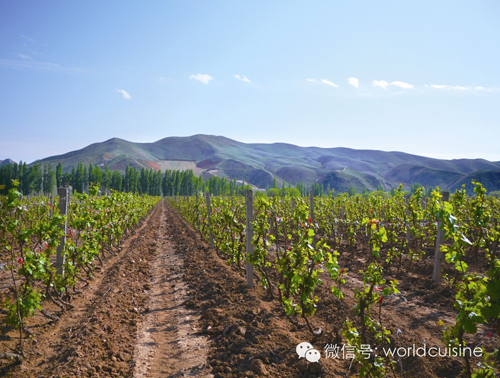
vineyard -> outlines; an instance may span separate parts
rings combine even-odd
[[[0,229],[0,249],[3,272],[2,286],[7,286],[9,291],[1,298],[6,316],[5,324],[19,329],[18,353],[9,353],[1,356],[21,359],[23,352],[23,335],[33,335],[28,326],[29,318],[33,316],[36,310],[49,319],[58,320],[57,316],[44,309],[44,303],[50,302],[63,311],[72,307],[71,301],[78,281],[87,286],[92,278],[97,260],[102,266],[102,259],[114,254],[120,249],[123,237],[136,228],[139,223],[158,201],[159,197],[144,197],[116,192],[108,196],[97,196],[98,187],[92,188],[90,194],[77,194],[64,211],[67,215],[62,215],[58,206],[50,202],[49,197],[33,197],[29,199],[21,199],[21,195],[16,189],[18,183],[14,183],[14,188],[2,199]],[[55,263],[56,251],[60,261]]]
[[[373,196],[367,200],[348,196],[304,198],[257,197],[252,207],[251,252],[246,240],[248,228],[246,205],[242,198],[215,198],[208,204],[201,198],[181,198],[173,203],[183,217],[211,243],[221,258],[236,269],[244,269],[245,263],[251,263],[255,271],[254,275],[269,300],[276,299],[292,327],[309,329],[311,339],[326,333],[338,345],[343,341],[350,348],[352,361],[361,376],[382,377],[404,373],[403,361],[392,356],[376,354],[376,350],[406,348],[405,329],[391,327],[384,313],[387,304],[394,306],[414,295],[412,288],[416,282],[427,282],[437,306],[449,304],[446,317],[441,311],[429,315],[441,330],[442,347],[449,351],[448,356],[460,357],[465,376],[483,377],[495,375],[494,362],[498,360],[498,337],[500,333],[500,267],[499,250],[500,228],[497,221],[500,211],[500,201],[487,196],[481,184],[475,182],[474,197],[468,197],[463,189],[445,201],[439,191],[433,191],[429,199],[424,197],[422,188],[409,198],[400,190],[391,198]],[[320,309],[333,305],[338,310],[331,313],[332,322],[323,329],[316,326],[314,314]],[[343,302],[345,286],[354,293],[353,312]],[[465,352],[478,348],[475,356]]]
[[[190,376],[237,377],[241,376],[306,377],[354,376],[377,377],[494,377],[498,372],[500,329],[500,250],[499,199],[487,196],[483,187],[476,182],[473,197],[461,190],[447,198],[436,190],[427,198],[420,188],[411,197],[398,189],[392,197],[373,196],[273,197],[260,196],[212,197],[171,197],[167,203],[157,198],[116,192],[100,197],[96,186],[87,194],[76,194],[70,199],[66,216],[59,206],[59,199],[39,196],[24,200],[14,187],[1,201],[0,240],[2,320],[0,376],[179,376],[181,371]],[[298,358],[295,349],[300,342],[309,342],[322,353],[320,362],[309,362]],[[410,355],[410,347],[439,350],[438,357]]]

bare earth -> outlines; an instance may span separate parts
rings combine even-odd
[[[108,256],[88,287],[79,286],[72,302],[74,308],[61,314],[59,308],[44,304],[49,312],[60,315],[60,320],[52,321],[40,315],[29,321],[35,337],[25,342],[26,358],[20,364],[7,360],[0,360],[0,376],[11,377],[305,377],[344,377],[357,375],[356,365],[349,370],[350,360],[322,358],[319,363],[310,363],[298,357],[295,351],[297,343],[308,341],[321,352],[326,344],[336,343],[335,331],[346,317],[354,319],[354,289],[361,286],[358,270],[364,263],[354,253],[340,256],[341,265],[349,269],[349,278],[345,289],[346,297],[342,302],[334,298],[329,292],[328,278],[317,293],[321,300],[316,314],[312,319],[313,325],[326,331],[320,336],[312,336],[305,327],[298,329],[288,322],[278,302],[267,299],[260,288],[246,289],[244,273],[228,267],[191,227],[186,224],[164,200],[155,209],[134,235],[130,236],[116,256]],[[417,274],[393,273],[400,282],[401,295],[384,299],[382,321],[394,333],[391,337],[398,346],[422,345],[443,346],[440,340],[442,329],[437,320],[451,325],[456,315],[453,309],[453,294],[447,286],[431,284],[427,270],[432,269],[432,261],[425,261]],[[399,377],[461,377],[462,360],[454,358],[406,358],[398,362],[394,374]],[[0,353],[4,353],[15,347],[17,333],[2,325],[0,337]],[[467,340],[475,346],[480,343],[498,344],[499,336],[485,337],[489,330],[482,327],[474,337]],[[4,315],[0,315],[1,325]]]

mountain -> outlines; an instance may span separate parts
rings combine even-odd
[[[3,160],[0,160],[0,166],[2,166],[15,163],[12,159],[7,159]]]
[[[481,159],[466,159],[444,160],[425,157],[399,152],[388,152],[373,150],[359,150],[344,148],[301,147],[283,143],[264,144],[260,143],[246,144],[222,136],[204,135],[196,135],[188,137],[168,137],[153,143],[134,143],[118,138],[114,138],[101,143],[94,143],[80,150],[46,158],[40,161],[45,163],[62,164],[65,172],[78,163],[100,165],[103,169],[106,165],[112,170],[124,171],[127,165],[140,168],[193,170],[197,174],[202,174],[206,178],[212,175],[230,178],[242,179],[260,188],[272,185],[275,177],[279,185],[283,182],[295,184],[302,182],[308,184],[319,183],[342,192],[352,185],[359,193],[365,188],[373,190],[380,186],[386,189],[402,183],[406,188],[417,182],[425,186],[438,186],[452,190],[464,184],[470,188],[470,182],[475,179],[483,183],[489,191],[500,189],[500,162],[492,162]]]

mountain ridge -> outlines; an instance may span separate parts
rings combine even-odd
[[[400,151],[360,150],[343,147],[324,148],[311,146],[303,147],[285,143],[244,143],[222,136],[198,134],[187,137],[167,137],[151,143],[137,143],[118,138],[112,138],[102,142],[94,143],[81,149],[59,155],[48,157],[38,161],[44,163],[62,164],[65,172],[80,163],[96,165],[124,171],[127,165],[138,168],[169,169],[176,166],[186,169],[193,169],[196,174],[203,174],[205,178],[211,175],[240,179],[262,188],[272,185],[275,178],[280,186],[284,182],[295,185],[299,182],[306,184],[319,183],[339,191],[344,191],[346,185],[355,187],[356,191],[373,190],[380,186],[386,189],[403,184],[406,188],[415,183],[454,190],[464,183],[469,191],[470,183],[476,176],[487,178],[489,191],[500,189],[500,162],[493,162],[483,159],[438,159],[415,155]]]
[[[0,160],[0,166],[7,165],[7,164],[11,164],[15,163],[12,159],[8,158],[4,160]]]

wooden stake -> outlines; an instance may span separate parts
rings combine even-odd
[[[310,215],[311,221],[313,224],[315,220],[314,217],[314,203],[313,190],[311,190],[310,193]]]
[[[209,235],[210,241],[210,248],[214,249],[214,239],[212,231],[211,222],[211,218],[210,199],[210,195],[208,191],[206,194],[207,218],[208,220]]]
[[[60,239],[56,254],[56,273],[61,276],[64,275],[64,264],[65,260],[63,252],[65,247],[67,230],[67,218],[60,226],[63,231],[63,235]],[[69,188],[59,188],[59,210],[61,215],[67,215],[68,211],[69,197]]]
[[[441,274],[442,254],[440,251],[440,246],[443,242],[444,233],[442,229],[441,231],[442,219],[438,219],[438,223],[437,227],[438,227],[435,246],[435,257],[433,273],[432,280],[435,282],[439,283],[441,279]],[[445,202],[449,200],[449,192],[445,191],[442,194],[442,202]]]
[[[199,196],[197,192],[196,195],[196,205],[197,211],[196,216],[195,228],[199,233],[199,210],[198,206],[199,200]]]
[[[405,213],[406,211],[406,239],[407,245],[410,241],[411,234],[410,221],[410,212],[409,208],[410,204],[410,199],[409,195],[405,195],[405,200],[406,208]]]
[[[50,209],[50,217],[52,220],[53,216],[53,205],[54,207],[53,200],[53,196],[51,193],[48,198],[49,198],[49,201],[52,206]]]
[[[247,190],[246,193],[246,251],[247,255],[253,254],[253,246],[252,242],[253,236],[253,224],[252,226],[253,218],[253,190]],[[247,261],[246,268],[247,287],[253,287],[253,265]]]

